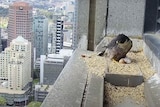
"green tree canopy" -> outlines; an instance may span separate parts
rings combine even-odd
[[[29,103],[27,107],[40,107],[41,106],[41,102],[33,101]]]
[[[0,106],[2,106],[6,105],[6,99],[5,98],[0,96]]]

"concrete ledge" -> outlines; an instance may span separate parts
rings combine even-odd
[[[79,49],[77,49],[72,56],[66,65],[57,79],[51,90],[43,102],[41,106],[42,107],[82,107],[82,105],[85,104],[83,107],[102,107],[103,99],[103,78],[100,78],[94,75],[89,75],[87,69],[87,68],[84,62],[81,58],[81,55],[84,54],[88,53],[90,51],[83,51]],[[84,92],[85,93],[87,97],[84,96]],[[92,105],[96,105],[97,106],[92,106]],[[88,89],[87,87],[86,85],[88,85]],[[88,78],[91,77],[90,79]]]
[[[105,78],[105,82],[106,81],[112,84],[112,85],[119,86],[133,87],[137,87],[135,86],[139,85],[144,82],[143,76],[141,75],[128,75],[114,74],[106,74]]]
[[[154,69],[155,69],[159,76],[160,76],[160,66],[159,68],[160,60],[160,47],[159,49],[160,45],[160,37],[158,35],[150,34],[146,34],[148,35],[144,35],[144,42],[145,40],[144,47],[144,52],[146,56],[152,65]]]
[[[144,40],[145,42],[151,50],[160,61],[160,47],[159,49],[160,45],[160,39],[159,35],[151,34],[145,34],[144,36]]]
[[[144,90],[146,100],[148,101],[149,107],[159,107],[160,105],[160,79],[158,75],[156,73],[155,75],[151,77],[148,81],[145,82],[145,92]]]
[[[144,37],[145,44],[144,45],[144,52],[146,56],[151,63],[153,67],[157,73],[153,76],[147,81],[145,83],[145,93],[144,91],[146,99],[148,101],[149,107],[159,107],[160,105],[160,90],[159,92],[160,88],[160,66],[159,68],[160,60],[160,39],[159,35],[153,34],[145,34]]]
[[[85,104],[84,102],[84,107],[103,107],[103,103],[104,89],[104,78],[102,77],[100,77],[94,74],[90,73],[89,76],[89,82],[88,86],[89,85],[87,90]]]
[[[43,102],[41,107],[80,107],[82,100],[84,90],[86,82],[87,74],[85,63],[80,60],[79,61],[79,56],[81,53],[82,52],[77,50],[74,54],[70,59],[66,65],[57,79],[51,90],[44,101]]]

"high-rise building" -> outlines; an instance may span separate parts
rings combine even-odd
[[[41,55],[40,62],[40,84],[51,85],[53,84],[62,70],[64,66],[64,56],[62,56],[58,54],[48,54],[50,55],[45,56],[47,55]]]
[[[31,42],[33,41],[32,34],[32,7],[29,3],[23,2],[14,2],[13,4],[9,6],[9,15],[8,30],[8,41],[7,43],[9,47],[11,41],[16,38],[16,37],[21,36],[30,41]]]
[[[0,54],[2,50],[2,45],[1,34],[1,27],[0,30]]]
[[[9,45],[11,45],[9,50],[10,56],[10,61],[8,65],[8,88],[16,90],[22,90],[28,83],[32,81],[31,76],[31,43],[29,42],[21,36],[18,36],[16,39],[12,40],[11,44]],[[7,53],[7,48],[6,51]]]
[[[34,17],[33,25],[34,33],[34,46],[36,49],[36,58],[40,58],[40,55],[45,55],[47,53],[48,49],[47,50],[48,44],[48,19],[44,16],[38,16]]]
[[[50,53],[53,53],[58,54],[61,48],[62,50],[63,46],[63,22],[62,17],[58,15],[54,15],[53,18],[53,23],[50,27],[50,31],[49,32],[51,40],[51,46]]]
[[[7,82],[8,85],[6,87],[7,89],[14,90],[23,90],[29,86],[28,84],[32,81],[31,76],[31,43],[29,42],[21,36],[16,37],[18,38],[12,40],[9,47],[6,48],[0,55],[0,63],[1,67],[0,72],[0,81],[6,80],[4,81]]]
[[[5,51],[2,51],[2,53],[0,53],[0,96],[2,96],[6,99],[6,103],[9,105],[15,105],[24,106],[26,103],[28,99],[28,95],[30,92],[32,78],[31,80],[31,43],[29,42],[21,36],[16,37],[18,38],[12,40],[9,47],[5,48]]]

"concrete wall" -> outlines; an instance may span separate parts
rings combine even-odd
[[[153,35],[145,35],[144,51],[145,54],[148,59],[151,63],[153,67],[159,76],[160,76],[160,66],[159,68],[160,62],[160,49],[159,48],[160,44],[159,40],[160,42],[160,37]]]
[[[88,45],[93,49],[94,49],[96,45],[101,41],[104,36],[106,34],[104,34],[106,26],[106,16],[107,4],[107,0],[96,0],[92,1],[88,0],[78,0],[78,10],[77,27],[77,31],[78,41],[82,36],[86,36],[88,39]]]
[[[96,45],[101,41],[99,40],[103,40],[102,39],[105,35],[106,24],[106,20],[107,6],[107,0],[96,0],[96,8],[95,12],[96,10],[95,15],[95,45]]]
[[[78,40],[79,40],[81,36],[85,35],[86,37],[88,34],[88,28],[89,14],[89,4],[90,0],[76,0],[78,1],[77,5],[78,3],[78,12],[77,16],[78,14],[77,21],[77,34]]]
[[[147,0],[109,0],[109,8],[108,19],[107,24],[108,22],[107,29],[107,35],[116,35],[120,33],[123,33],[129,36],[142,36],[143,32],[144,19],[145,7],[145,1]]]

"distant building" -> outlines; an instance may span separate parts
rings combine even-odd
[[[6,54],[10,54],[8,58],[11,58],[9,59],[8,68],[8,87],[9,89],[18,90],[22,90],[27,87],[26,86],[28,83],[32,81],[31,76],[31,43],[29,42],[21,36],[18,36],[16,39],[12,40],[11,45],[10,43],[10,47],[5,49]]]
[[[43,101],[51,89],[51,87],[54,85],[35,85],[35,89],[34,94],[35,101],[43,102]]]
[[[48,48],[48,19],[44,16],[38,16],[34,17],[33,27],[34,31],[34,46],[36,49],[36,58],[40,58],[40,55],[46,55],[44,54],[48,53],[47,46]]]
[[[2,47],[2,51],[4,51],[4,50],[7,46],[8,34],[8,33],[7,29],[1,28],[1,41]]]
[[[27,99],[28,101],[28,97],[26,97],[26,92],[27,94],[30,88],[30,84],[32,80],[31,75],[31,43],[29,42],[21,36],[18,36],[15,40],[14,38],[10,44],[10,47],[7,47],[0,55],[0,91],[0,95],[3,94],[1,95],[7,94],[7,98],[5,99],[9,98],[7,101],[8,103],[12,105],[12,104],[17,102],[24,103]],[[16,94],[18,96],[14,97],[16,96],[12,96]],[[4,97],[6,97],[5,95]],[[13,101],[10,101],[11,100]]]
[[[32,7],[29,3],[23,2],[14,2],[13,4],[9,6],[9,15],[8,30],[8,41],[7,43],[9,47],[11,41],[17,37],[21,35],[23,37],[31,42],[33,41],[32,38],[33,40],[32,33]]]
[[[2,50],[2,45],[1,34],[1,27],[0,30],[0,54]]]
[[[48,85],[52,85],[55,81],[59,75],[62,70],[64,66],[64,57],[58,54],[49,54],[48,56],[42,55],[41,55],[40,70],[40,83],[43,84]]]
[[[53,23],[54,24],[50,25],[49,33],[50,37],[51,41],[50,39],[51,42],[50,53],[54,54],[58,54],[61,48],[62,50],[63,46],[63,21],[61,16],[56,15],[54,16],[53,17]]]
[[[50,85],[54,84],[54,83],[62,70],[68,61],[72,54],[73,50],[67,49],[62,49],[59,54],[55,54],[41,55],[41,58],[40,59],[36,61],[36,65],[37,69],[40,68],[40,82],[41,84]]]
[[[7,46],[7,38],[1,38],[2,47],[2,51],[4,51]]]
[[[64,65],[66,65],[66,64],[71,56],[72,56],[73,50],[71,49],[61,49],[59,53],[60,55],[64,56]]]

